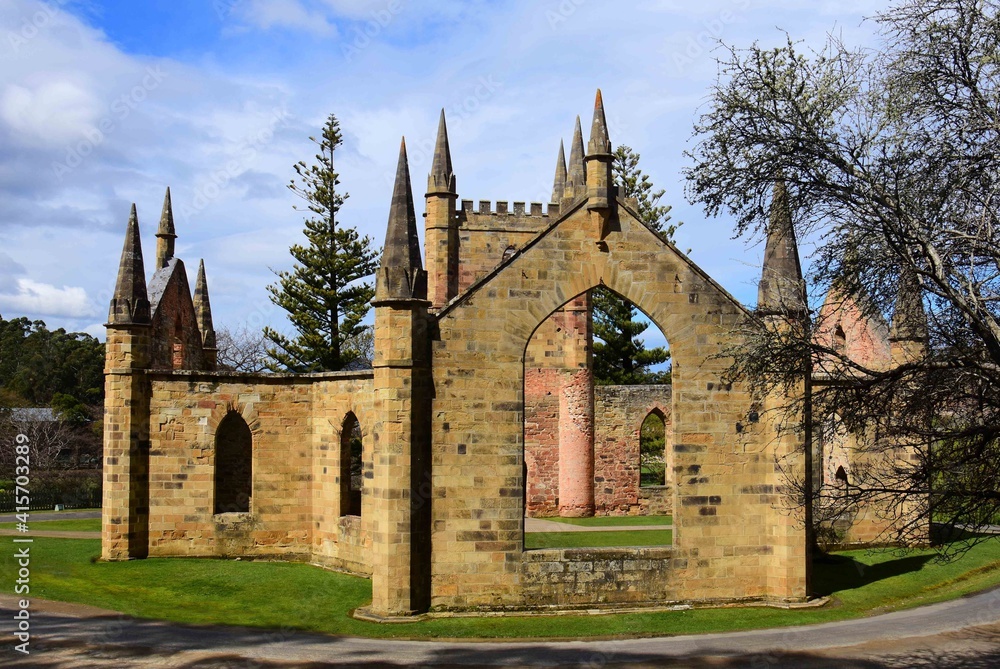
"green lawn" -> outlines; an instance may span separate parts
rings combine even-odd
[[[101,518],[94,519],[71,519],[28,521],[29,529],[39,531],[68,531],[83,532],[88,531],[101,532]],[[0,523],[0,529],[14,529],[17,523]]]
[[[673,525],[672,516],[657,516],[599,516],[583,518],[573,518],[553,517],[541,518],[544,520],[586,527],[636,526],[647,525]]]
[[[946,563],[936,562],[930,552],[915,552],[902,557],[889,552],[848,551],[815,566],[819,592],[833,596],[835,603],[824,608],[792,611],[765,608],[701,609],[683,611],[586,616],[439,619],[403,625],[379,625],[350,619],[349,611],[370,601],[370,581],[299,564],[193,559],[153,559],[116,563],[93,562],[100,550],[99,541],[36,538],[31,547],[31,596],[94,605],[141,617],[166,619],[184,623],[245,625],[277,628],[286,627],[338,634],[406,638],[557,638],[620,635],[665,635],[759,628],[827,622],[944,600],[1000,584],[1000,540],[977,545],[961,559]],[[0,559],[0,582],[14,583],[16,567],[10,543]]]
[[[582,548],[637,546],[670,546],[672,542],[672,530],[640,530],[639,531],[589,532],[537,532],[525,533],[525,549],[552,548]]]

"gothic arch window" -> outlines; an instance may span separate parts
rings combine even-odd
[[[184,342],[183,338],[184,334],[180,320],[175,323],[171,349],[171,365],[173,369],[178,370],[183,369],[184,365],[185,351]]]
[[[505,262],[511,258],[515,254],[517,250],[515,246],[511,245],[504,250],[502,257],[502,262]]]
[[[843,485],[848,484],[848,476],[843,466],[839,466],[835,474],[835,480],[839,483]]]
[[[843,353],[846,349],[846,334],[841,324],[837,322],[833,337],[833,347],[836,352]]]
[[[363,482],[362,456],[363,448],[361,427],[354,413],[349,413],[345,419],[341,432],[340,465],[340,516],[361,516],[361,501]]]
[[[252,432],[243,417],[237,411],[230,411],[220,423],[216,432],[215,447],[215,513],[249,512],[251,507],[252,485]]]
[[[663,414],[657,409],[652,409],[641,424],[639,437],[640,443],[639,451],[640,479],[640,486],[662,486],[666,483],[665,433],[666,426]]]

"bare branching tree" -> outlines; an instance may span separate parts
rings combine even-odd
[[[816,418],[835,413],[866,455],[836,497],[841,517],[866,505],[881,509],[890,528],[884,539],[906,543],[920,538],[930,520],[977,530],[1000,519],[1000,233],[997,204],[1000,164],[1000,4],[995,0],[902,0],[874,18],[882,36],[878,49],[853,49],[834,36],[818,52],[790,40],[778,49],[722,47],[718,82],[694,133],[693,164],[687,171],[689,198],[702,203],[709,215],[732,214],[738,234],[759,234],[766,228],[771,191],[779,174],[787,185],[797,233],[818,241],[809,278],[814,298],[834,290],[855,300],[868,317],[892,322],[897,343],[909,344],[908,354],[888,365],[867,364],[818,334],[826,325],[816,312],[802,330],[770,328],[748,322],[732,374],[745,379],[762,395],[778,386],[795,384],[804,356],[818,372],[812,398]],[[804,504],[817,493],[803,489],[797,501]],[[926,313],[925,326],[915,316]]]
[[[268,363],[270,359],[267,352],[268,344],[262,331],[251,328],[245,324],[234,327],[219,327],[216,332],[218,364],[220,369],[228,371],[236,371],[254,373],[260,373],[268,370]]]
[[[15,466],[25,462],[15,463],[15,453],[14,444],[19,434],[27,438],[29,470],[35,473],[68,468],[75,464],[70,454],[79,450],[82,440],[80,431],[67,421],[29,417],[20,417],[10,410],[0,411],[0,443],[4,444],[0,451],[0,467],[7,477],[15,473]]]

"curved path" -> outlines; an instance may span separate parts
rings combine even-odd
[[[826,667],[874,669],[893,667],[956,667],[974,669],[1000,666],[1000,589],[953,601],[864,619],[803,627],[708,635],[595,641],[496,643],[393,641],[337,637],[283,630],[196,626],[133,619],[124,615],[83,606],[33,600],[32,605],[32,655],[25,657],[11,651],[11,641],[5,640],[0,665],[22,667],[169,667],[173,668],[244,667],[391,667],[414,666],[461,667],[654,667],[752,667],[756,669],[787,667]],[[0,618],[10,621],[15,597],[0,594]]]

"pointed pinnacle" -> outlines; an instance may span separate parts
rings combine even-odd
[[[586,196],[586,175],[585,152],[582,136],[581,118],[577,115],[571,149],[567,181],[564,197],[570,199]]]
[[[788,193],[783,179],[779,178],[775,183],[770,215],[761,281],[758,290],[758,310],[771,313],[783,313],[804,312],[807,308],[804,283],[791,214]]]
[[[203,344],[206,348],[213,348],[217,345],[213,322],[204,262],[202,258],[199,265],[195,288],[194,303],[198,327],[202,336]]]
[[[156,236],[157,240],[155,262],[155,269],[165,268],[174,256],[175,250],[175,240],[177,236],[175,232],[170,189],[167,187],[159,226]]]
[[[109,312],[108,324],[148,324],[150,320],[150,309],[146,285],[136,205],[133,203],[131,209],[124,242],[115,289]]]
[[[431,172],[428,179],[428,193],[434,193],[444,192],[449,193],[456,193],[455,181],[452,163],[444,108],[441,111],[434,155]]]
[[[557,203],[561,201],[566,187],[567,175],[567,168],[563,141],[560,139],[560,144],[555,174],[552,201]]]
[[[612,152],[611,143],[608,132],[606,118],[601,90],[599,88],[596,95],[593,122],[588,147],[588,155],[609,154]]]
[[[172,209],[172,204],[170,188],[167,187],[162,210],[157,236],[170,236],[176,238],[176,234]]]
[[[419,241],[417,234],[415,209],[413,201],[405,141],[404,137],[401,143],[388,226],[382,262],[383,267],[403,267],[409,269],[418,269],[422,268]]]

